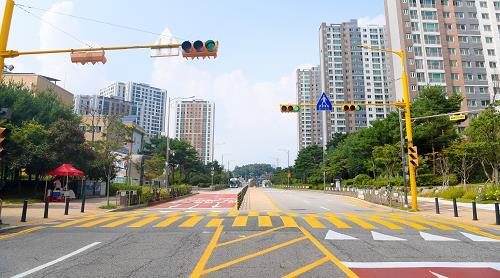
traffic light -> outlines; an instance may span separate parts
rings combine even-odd
[[[361,111],[362,109],[363,108],[359,105],[347,104],[343,106],[343,111],[346,112],[352,112]]]
[[[204,43],[199,40],[193,42],[189,41],[185,41],[181,44],[182,54],[183,58],[192,58],[192,59],[201,57],[203,58],[207,57],[211,57],[216,58],[218,49],[218,41],[208,40]]]
[[[281,107],[281,111],[282,113],[299,112],[300,110],[300,106],[296,104],[281,104],[280,107]]]
[[[90,63],[94,64],[100,62],[104,64],[107,62],[104,51],[84,51],[80,52],[71,52],[70,57],[71,55],[71,62],[74,63],[79,63],[83,64]]]
[[[413,147],[409,147],[408,150],[409,162],[415,167],[417,167],[419,164],[418,157],[417,146],[411,146]]]
[[[0,128],[0,157],[4,155],[6,151],[5,150],[4,146],[4,142],[6,138],[5,137],[7,133],[7,128],[1,127]]]

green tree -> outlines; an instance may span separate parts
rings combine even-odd
[[[165,156],[153,155],[151,159],[145,161],[144,164],[144,173],[145,177],[149,180],[153,180],[156,179],[164,174],[165,164]]]
[[[445,155],[450,159],[451,165],[451,169],[459,175],[463,184],[467,184],[471,173],[476,163],[476,154],[478,150],[478,145],[468,142],[464,141],[455,143],[449,147],[444,150]]]
[[[269,174],[274,172],[274,168],[269,164],[261,163],[256,163],[252,164],[249,164],[241,166],[236,166],[232,172],[235,177],[251,177],[260,176],[264,174]]]
[[[382,146],[375,146],[372,152],[373,158],[375,163],[378,167],[384,169],[380,172],[387,178],[391,178],[394,177],[396,173],[400,170],[401,162],[401,157],[400,146],[397,142],[396,144],[386,144]]]
[[[475,155],[489,181],[499,184],[500,153],[500,113],[492,109],[486,109],[476,118],[472,120],[469,126],[465,129],[464,133],[468,138],[470,142],[476,149]]]
[[[317,145],[311,145],[299,151],[299,152],[295,161],[295,171],[298,177],[302,179],[304,183],[307,183],[309,178],[312,176],[321,176],[321,172],[323,159],[323,151],[321,147]]]

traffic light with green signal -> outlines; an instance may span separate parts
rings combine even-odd
[[[343,107],[343,111],[346,112],[352,112],[361,111],[362,109],[363,108],[359,105],[349,104],[345,104]]]
[[[218,41],[210,40],[203,42],[201,40],[197,40],[193,42],[189,41],[185,41],[181,44],[182,54],[183,58],[200,58],[211,57],[216,58],[218,49]]]
[[[288,113],[299,112],[300,110],[300,106],[296,104],[280,104],[280,108],[282,113]]]

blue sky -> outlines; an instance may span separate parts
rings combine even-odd
[[[6,62],[15,65],[17,71],[43,73],[62,80],[62,85],[75,94],[95,94],[102,87],[113,81],[133,81],[149,83],[167,89],[171,96],[185,96],[194,95],[216,102],[216,160],[225,152],[232,165],[256,162],[276,163],[271,157],[280,157],[281,166],[286,165],[286,154],[279,152],[278,148],[289,148],[294,159],[296,151],[296,118],[292,115],[280,115],[277,106],[280,102],[293,102],[295,98],[294,70],[301,65],[319,64],[318,41],[318,29],[321,22],[339,22],[362,18],[366,21],[374,20],[384,12],[383,0],[343,1],[336,0],[324,1],[215,1],[97,1],[93,0],[67,1],[17,1],[16,3],[58,12],[71,14],[138,28],[158,33],[168,30],[179,40],[188,39],[216,39],[220,41],[219,58],[209,61],[185,61],[175,58],[150,59],[148,50],[137,50],[107,53],[108,63],[104,65],[84,66],[70,64],[67,55],[17,58]],[[31,13],[42,18],[45,23],[16,7],[8,47],[9,49],[30,50],[45,48],[67,48],[83,46],[82,42],[73,39],[46,23],[52,24],[81,40],[95,46],[146,44],[154,42],[157,36],[80,20],[39,10],[26,8]],[[0,1],[3,9],[5,1]],[[251,109],[243,109],[246,104]]]

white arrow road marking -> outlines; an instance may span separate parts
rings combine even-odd
[[[459,240],[452,238],[450,238],[442,236],[432,234],[423,232],[420,232],[421,237],[425,240],[428,241],[459,241]]]
[[[477,235],[464,232],[461,232],[462,234],[473,241],[480,242],[500,242],[500,240],[493,239],[488,237],[480,236]]]
[[[357,238],[347,235],[330,230],[329,230],[326,235],[325,238],[327,240],[358,240]]]
[[[448,278],[448,277],[431,271],[428,271],[436,277],[439,278]]]
[[[406,241],[406,239],[401,238],[384,234],[373,231],[371,231],[373,239],[375,240],[382,241]]]
[[[11,278],[19,278],[27,276],[43,269],[53,265],[62,261],[78,254],[87,250],[88,249],[93,247],[101,243],[102,242],[95,242],[91,244],[90,244],[79,249],[73,252],[63,256],[59,258],[42,265],[39,266],[17,275],[16,275]]]

